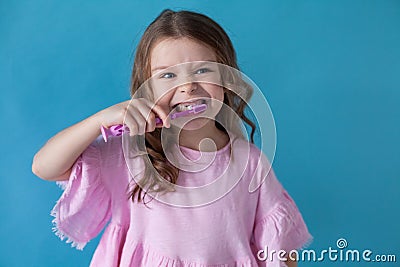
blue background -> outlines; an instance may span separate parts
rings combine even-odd
[[[31,173],[32,158],[44,143],[56,133],[102,109],[130,98],[128,89],[134,49],[147,25],[165,8],[188,9],[209,15],[226,29],[236,48],[241,68],[263,91],[273,111],[277,129],[277,149],[273,167],[279,179],[295,200],[315,240],[309,248],[317,251],[336,247],[337,238],[346,238],[350,249],[370,249],[376,254],[397,254],[397,265],[400,260],[400,193],[400,139],[400,1],[237,1],[39,1],[0,1],[0,28],[1,146],[3,150],[0,163],[1,228],[0,266],[88,266],[99,239],[92,240],[82,252],[71,248],[52,233],[50,212],[62,191],[52,182],[43,181]],[[325,262],[321,263],[302,262],[299,266],[364,266],[365,263]],[[392,264],[375,263],[370,266],[396,266]]]

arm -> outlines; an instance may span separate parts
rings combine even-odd
[[[156,123],[155,115],[157,114],[169,128],[169,121],[167,113],[159,106],[153,106],[151,102],[143,98],[122,102],[100,111],[84,120],[60,132],[53,137],[38,151],[34,157],[32,165],[32,172],[39,177],[45,180],[53,181],[68,180],[71,173],[73,164],[82,153],[100,134],[100,128],[102,125],[106,127],[117,124],[121,124],[125,121],[130,130],[131,135],[143,134],[147,132],[155,131]]]
[[[67,180],[70,176],[72,165],[83,151],[99,136],[101,123],[97,113],[70,127],[65,129],[54,136],[34,155],[32,166],[32,172],[39,177],[45,180],[54,181],[63,180]]]

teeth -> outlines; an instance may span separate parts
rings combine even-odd
[[[176,108],[177,111],[179,112],[188,110],[192,110],[193,109],[193,105],[191,104],[179,104]]]
[[[205,99],[201,99],[188,103],[182,103],[175,106],[176,107],[176,111],[179,112],[188,110],[192,110],[195,105],[205,104],[206,103]]]

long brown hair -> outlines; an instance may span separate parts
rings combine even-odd
[[[134,96],[137,91],[144,82],[151,77],[151,73],[150,58],[152,49],[158,41],[168,38],[179,38],[186,37],[201,43],[211,48],[216,54],[217,62],[239,70],[237,63],[236,54],[234,48],[230,39],[221,26],[208,17],[202,14],[189,11],[174,11],[166,9],[147,27],[136,49],[135,58],[132,72],[130,90],[131,96]],[[156,192],[171,191],[171,184],[176,184],[179,173],[179,169],[168,162],[164,153],[161,143],[161,129],[157,127],[155,131],[146,133],[144,136],[135,136],[139,139],[143,137],[145,146],[143,149],[154,168],[155,169],[146,167],[142,178],[138,183],[134,183],[134,188],[128,188],[129,192],[129,197],[133,202],[137,193],[137,199],[140,203],[149,190]],[[247,105],[246,101],[230,90],[224,90],[224,103],[230,107],[238,116],[241,119],[251,127],[251,142],[254,143],[255,124],[249,118],[245,116],[244,111]],[[216,120],[216,125],[220,130],[225,131],[225,130]],[[252,93],[244,97],[249,99]],[[143,190],[142,187],[146,186],[148,190]],[[142,191],[146,192],[142,199]]]

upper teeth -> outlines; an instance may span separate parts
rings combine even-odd
[[[203,99],[199,99],[199,100],[188,102],[180,103],[176,106],[176,110],[179,112],[180,111],[190,110],[194,107],[192,106],[203,104],[205,103],[205,100]]]

